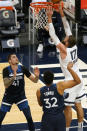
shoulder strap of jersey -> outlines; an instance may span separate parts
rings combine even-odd
[[[9,67],[8,65],[8,69],[9,73],[12,73],[13,72],[10,65]]]
[[[18,64],[18,72],[21,72],[22,70],[22,65]]]

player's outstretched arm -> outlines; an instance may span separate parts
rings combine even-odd
[[[47,10],[48,22],[49,30],[49,34],[51,38],[54,42],[54,43],[56,46],[61,52],[66,54],[66,46],[65,48],[64,44],[61,43],[58,37],[55,33],[55,30],[52,22],[52,18],[53,10],[51,6],[48,6]]]
[[[58,91],[62,96],[63,94],[65,89],[74,87],[75,86],[81,83],[81,81],[79,77],[76,72],[74,72],[73,68],[72,70],[73,65],[74,64],[70,62],[67,67],[68,70],[71,74],[73,78],[73,80],[69,80],[60,82],[57,83],[57,87]]]
[[[68,21],[65,16],[63,10],[62,5],[61,7],[61,3],[60,2],[59,10],[62,20],[65,32],[66,36],[71,36],[72,34]]]

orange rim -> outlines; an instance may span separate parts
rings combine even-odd
[[[33,2],[35,3],[30,3],[30,6],[36,8],[47,8],[48,5],[52,6],[54,8],[58,8],[59,6],[59,4],[54,4],[51,2]],[[63,8],[64,4],[62,1],[62,6]]]
[[[45,10],[48,6],[49,4],[51,6],[58,11],[59,5],[60,4],[54,4],[51,2],[33,2],[35,3],[30,3],[30,6],[34,8],[37,13],[39,13],[37,12],[43,8],[45,8]],[[62,1],[62,9],[64,7],[64,3]]]
[[[48,5],[53,6],[53,3],[51,2],[33,2],[35,3],[30,3],[30,6],[36,8],[47,8]]]

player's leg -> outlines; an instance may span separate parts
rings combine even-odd
[[[85,94],[85,90],[82,83],[81,85],[80,83],[79,87],[78,94],[75,101],[75,106],[77,114],[78,122],[78,131],[83,131],[83,126],[84,112],[81,104],[81,100],[86,98]]]
[[[12,103],[11,102],[9,98],[8,100],[6,96],[4,96],[2,102],[0,110],[0,128],[2,123],[2,122],[4,119],[6,115],[6,113],[10,111]]]
[[[75,103],[76,113],[77,111],[78,124],[78,131],[83,131],[83,122],[84,114],[83,109],[81,103]]]
[[[30,110],[29,105],[28,107],[23,109],[23,112],[27,120],[29,129],[31,131],[35,131],[34,123],[33,122]]]
[[[39,131],[54,131],[55,130],[55,126],[52,121],[56,122],[55,121],[55,119],[46,114],[43,114],[41,124],[41,130]]]
[[[3,111],[0,109],[0,129],[1,127],[2,121],[3,121],[7,112]]]
[[[69,130],[71,124],[72,118],[72,106],[74,106],[77,93],[76,90],[77,90],[76,87],[73,87],[73,88],[65,90],[65,92],[69,94],[69,96],[64,99],[65,106],[64,115],[65,113],[66,125],[66,131],[70,131]]]
[[[66,131],[66,122],[64,113],[60,112],[62,113],[58,113],[56,116],[57,118],[55,127],[56,127],[55,131]]]
[[[16,103],[18,107],[20,110],[20,112],[21,110],[26,118],[28,125],[29,130],[31,131],[35,131],[34,123],[33,122],[31,114],[30,108],[28,104],[28,101],[26,99],[23,103],[23,98],[22,100],[17,103]]]
[[[69,129],[72,119],[72,107],[70,106],[65,106],[64,115],[65,115],[66,123],[66,131],[69,131]]]

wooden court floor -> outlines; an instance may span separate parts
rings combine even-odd
[[[31,110],[31,112],[34,122],[39,122],[41,121],[42,113],[42,108],[38,105],[36,95],[36,90],[41,87],[43,86],[43,82],[42,84],[39,80],[38,83],[34,83],[29,80],[29,79],[25,77],[25,88],[26,94]],[[15,104],[12,106],[12,107],[11,111],[7,113],[7,114],[3,122],[3,124],[11,124],[22,123],[26,123],[26,120],[22,112],[20,111],[19,110]],[[2,71],[4,67],[8,66],[8,63],[0,63],[0,103],[1,105],[2,96],[3,98],[4,88],[5,90],[2,77]],[[73,117],[74,119],[78,118],[76,116],[76,113],[73,111],[72,110]]]

